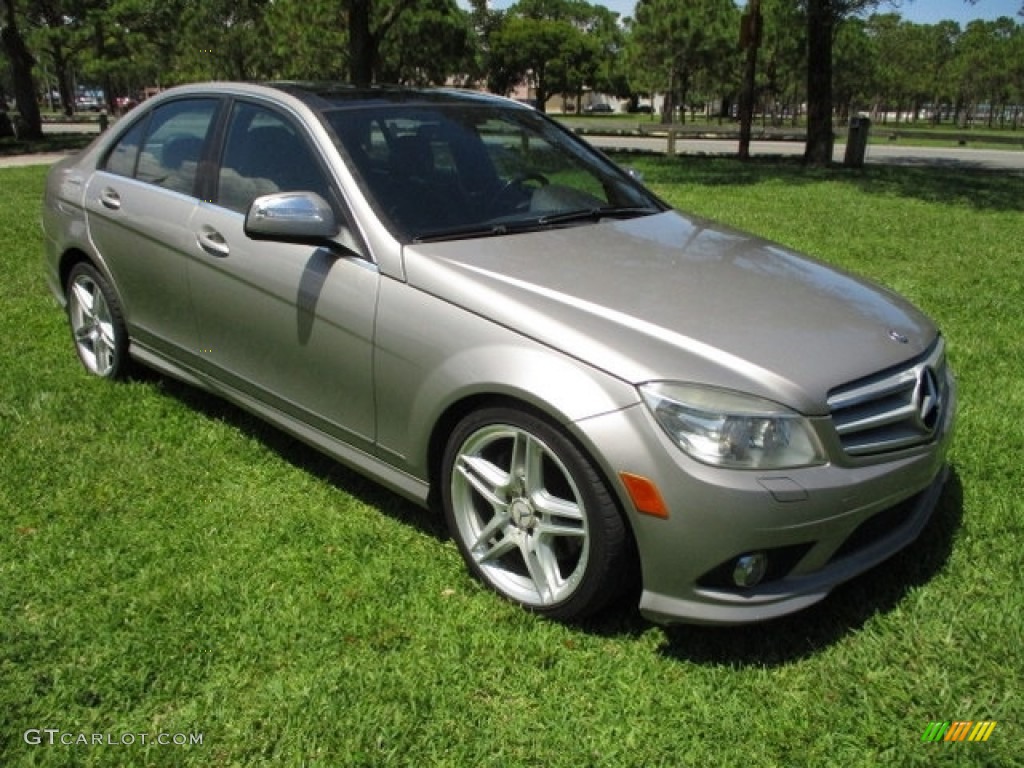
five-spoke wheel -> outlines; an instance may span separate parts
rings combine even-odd
[[[624,523],[602,480],[580,450],[560,431],[534,415],[510,407],[481,410],[465,418],[453,432],[444,460],[444,498],[449,527],[471,571],[497,591],[528,608],[558,618],[575,619],[596,611],[618,593],[620,583],[627,578],[627,549]]]
[[[88,263],[80,263],[70,271],[66,288],[68,317],[76,350],[85,368],[92,374],[106,378],[118,378],[124,374],[127,366],[127,336],[120,307],[115,294],[101,274]]]

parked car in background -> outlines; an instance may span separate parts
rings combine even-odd
[[[89,111],[98,112],[104,107],[103,102],[101,97],[91,93],[80,93],[75,100],[76,111]]]
[[[607,114],[614,113],[614,109],[610,104],[604,103],[596,103],[588,105],[583,108],[583,112],[587,114]]]
[[[138,104],[138,99],[130,96],[121,96],[114,99],[114,105],[118,112],[126,112]]]
[[[894,293],[762,239],[672,209],[609,159],[535,110],[498,97],[456,91],[297,85],[200,84],[160,92],[76,157],[60,161],[49,174],[43,204],[47,283],[67,312],[73,346],[89,374],[116,380],[138,362],[228,399],[422,505],[441,508],[469,571],[504,597],[554,619],[579,619],[628,594],[638,573],[640,611],[655,622],[748,623],[797,611],[904,547],[924,529],[943,488],[957,396],[941,333],[929,319]]]

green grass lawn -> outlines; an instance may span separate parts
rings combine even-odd
[[[87,378],[74,355],[64,320],[42,285],[38,212],[44,168],[1,170],[0,393],[0,765],[5,766],[802,766],[1024,766],[1024,595],[1020,552],[1024,534],[1024,180],[1020,176],[912,168],[809,172],[790,164],[631,157],[650,185],[672,203],[776,239],[868,276],[909,296],[943,325],[960,384],[961,408],[950,483],[933,523],[910,549],[799,615],[771,623],[734,629],[651,626],[627,608],[586,627],[564,626],[527,615],[472,582],[436,516],[412,506],[221,402],[153,374],[119,386]],[[985,743],[921,743],[929,721],[994,720],[999,724]],[[109,745],[25,743],[29,729],[136,743]],[[154,745],[157,734],[202,734],[202,745]]]

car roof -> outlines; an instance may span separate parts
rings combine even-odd
[[[351,107],[394,105],[437,105],[444,104],[520,106],[524,109],[529,108],[506,98],[486,93],[450,88],[426,88],[392,85],[376,85],[363,87],[337,82],[278,81],[262,83],[263,85],[289,94],[317,110]]]
[[[326,110],[356,106],[392,104],[466,104],[515,105],[528,110],[526,105],[502,96],[457,88],[423,88],[399,85],[381,85],[359,86],[338,82],[275,81],[262,83],[260,85],[290,94],[315,110]]]
[[[397,106],[488,106],[533,111],[532,107],[505,97],[487,93],[454,88],[432,88],[389,85],[375,85],[363,87],[337,82],[277,81],[262,82],[226,81],[210,81],[180,85],[161,92],[153,99],[158,103],[166,100],[199,95],[223,95],[277,97],[294,105],[300,104],[313,112],[321,112],[368,107]]]

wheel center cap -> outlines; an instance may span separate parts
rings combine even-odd
[[[536,517],[532,506],[527,499],[517,498],[510,504],[510,512],[511,518],[515,526],[523,530],[530,530],[536,525]]]

